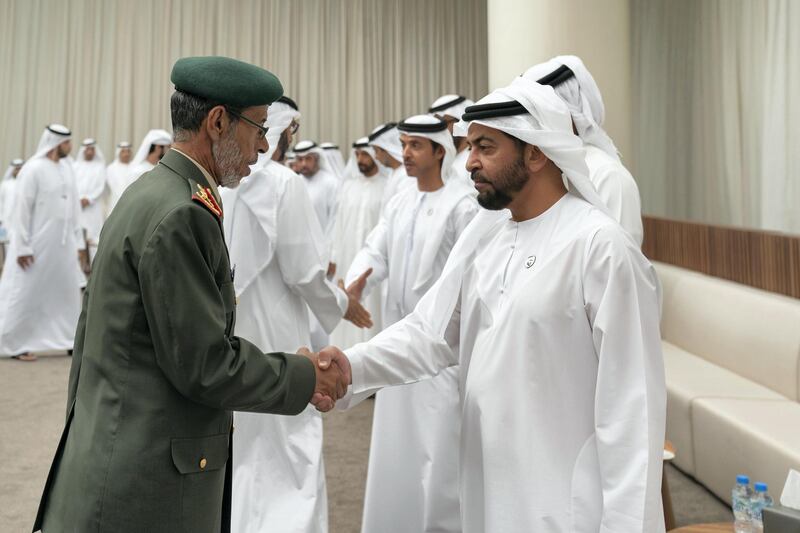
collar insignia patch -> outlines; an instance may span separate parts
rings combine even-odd
[[[192,200],[197,202],[202,205],[218,218],[221,218],[222,214],[222,210],[215,198],[212,191],[208,187],[204,187],[199,184],[195,184],[197,189],[192,196]]]

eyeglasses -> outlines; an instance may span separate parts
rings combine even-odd
[[[227,112],[246,122],[259,130],[258,137],[260,139],[264,139],[268,132],[269,128],[263,126],[249,119],[241,114],[234,111],[227,107],[225,107]]]
[[[290,131],[292,135],[296,134],[299,129],[300,125],[298,122],[294,121],[293,120],[290,126]]]

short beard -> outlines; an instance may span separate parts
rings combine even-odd
[[[512,200],[512,194],[520,191],[530,179],[525,169],[523,153],[520,151],[516,160],[502,169],[498,174],[494,181],[490,181],[483,175],[477,171],[472,171],[472,180],[486,182],[490,184],[493,190],[480,192],[477,198],[478,203],[484,208],[490,210],[500,210],[506,208]]]
[[[239,148],[235,138],[235,129],[231,128],[226,135],[217,142],[212,145],[212,154],[218,170],[219,175],[217,177],[220,186],[228,188],[236,188],[239,184],[242,178],[238,173],[238,169],[241,164],[244,157]]]
[[[358,164],[358,168],[361,173],[366,176],[371,174],[372,173],[376,170],[376,165],[374,162],[370,165],[366,165]]]
[[[281,135],[279,139],[278,144],[275,151],[273,155],[273,160],[280,162],[284,160],[285,154],[289,147],[289,137],[286,130]]]

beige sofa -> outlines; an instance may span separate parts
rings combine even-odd
[[[769,484],[771,494],[778,499],[789,468],[800,469],[800,300],[764,291],[661,263],[655,263],[663,288],[662,336],[668,398],[666,436],[676,447],[677,455],[674,462],[680,469],[693,476],[725,501],[730,502],[731,489],[738,473],[748,474],[752,481],[763,481]]]

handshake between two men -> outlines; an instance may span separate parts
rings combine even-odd
[[[301,347],[296,354],[308,357],[314,365],[316,373],[316,383],[315,390],[310,403],[322,412],[330,411],[334,406],[336,401],[342,398],[346,394],[351,381],[351,369],[349,361],[342,351],[333,346],[329,346],[314,354],[307,347]],[[369,313],[360,302],[368,278],[374,269],[370,268],[363,273],[345,289],[343,280],[338,280],[338,287],[346,293],[348,298],[348,306],[343,318],[359,328],[367,328],[372,327],[372,321]],[[335,266],[329,266],[329,278],[335,271]]]
[[[300,348],[296,353],[309,358],[314,365],[316,374],[316,383],[314,393],[310,403],[322,412],[330,411],[334,406],[336,401],[344,397],[352,381],[351,376],[351,369],[349,361],[341,350],[333,346],[328,346],[317,353],[313,353],[305,347]]]

